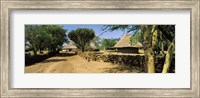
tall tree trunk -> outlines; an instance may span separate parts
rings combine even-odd
[[[156,45],[158,41],[158,33],[157,26],[155,25],[152,26],[152,32],[151,30],[152,36],[152,45],[151,46],[153,50],[156,48]]]
[[[155,73],[155,54],[153,50],[154,50],[157,40],[157,33],[158,33],[155,25],[153,26],[152,27],[150,31],[150,26],[146,25],[142,25],[141,28],[142,33],[143,37],[143,43],[145,55],[145,71],[147,71],[149,73]],[[152,33],[152,38],[150,36]],[[152,43],[151,41],[152,40]]]
[[[146,57],[147,69],[148,73],[155,73],[155,55],[152,49],[153,48],[150,48],[145,51],[148,53],[144,53],[147,55],[145,55]]]
[[[141,25],[142,39],[143,41],[142,42],[145,55],[145,62],[144,69],[145,67],[145,72],[148,72],[148,62],[147,64],[148,59],[147,52],[148,54],[147,50],[149,46],[149,45],[148,41],[149,43],[148,38],[148,33],[146,29],[148,28],[144,25]]]
[[[33,44],[32,49],[32,50],[34,54],[35,57],[37,54],[37,49],[35,45],[36,44]]]
[[[42,49],[39,50],[41,55],[42,52]]]
[[[37,50],[33,49],[34,56],[38,55],[37,54]]]
[[[84,53],[85,49],[85,47],[80,48],[82,49],[82,53]]]
[[[168,73],[171,63],[173,56],[173,54],[175,50],[175,42],[173,41],[169,46],[166,54],[165,61],[163,68],[162,73]]]

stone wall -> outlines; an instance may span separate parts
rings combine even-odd
[[[89,61],[93,61],[106,62],[110,62],[114,64],[118,64],[124,66],[130,66],[128,67],[137,66],[143,68],[144,68],[145,59],[144,55],[137,55],[129,54],[131,55],[123,54],[125,55],[121,54],[104,54],[92,52],[84,52],[86,53],[78,54],[82,57]],[[160,73],[161,71],[162,73],[162,69],[164,64],[165,59],[164,57],[160,58],[162,57],[157,57],[156,60],[155,64],[156,70],[156,72]],[[175,71],[175,55],[172,60],[172,66],[171,64],[169,72],[171,73],[174,73]]]
[[[87,60],[89,61],[93,60],[91,61],[107,62],[110,62],[114,64],[117,64],[129,66],[138,66],[143,67],[144,63],[144,56],[142,55],[126,55],[110,54],[100,54],[92,52],[87,52],[89,53],[84,53],[79,55],[81,56]]]

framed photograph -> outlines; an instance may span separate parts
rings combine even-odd
[[[177,0],[173,1],[161,0],[141,0],[143,1],[127,0],[122,1],[114,0],[77,0],[73,1],[69,0],[51,0],[47,1],[29,0],[19,0],[9,1],[1,0],[1,57],[0,76],[1,92],[0,97],[4,98],[11,97],[103,97],[166,97],[185,97],[200,98],[200,80],[199,75],[200,67],[199,63],[200,59],[199,45],[200,9],[199,0]]]

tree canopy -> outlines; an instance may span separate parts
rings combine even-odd
[[[131,46],[132,46],[137,42],[141,42],[142,44],[142,39],[141,32],[137,32],[139,33],[135,33],[135,34],[131,36],[130,41]]]
[[[63,43],[67,41],[66,30],[61,27],[62,26],[56,25],[25,25],[25,45],[29,47],[31,51],[32,50],[36,56],[37,52],[37,51],[41,51],[40,52],[46,49],[52,51],[50,52],[54,52],[58,50],[63,44]]]
[[[115,47],[113,46],[117,43],[118,39],[114,39],[112,38],[110,39],[103,39],[101,43],[102,45],[102,47],[103,49]]]
[[[101,49],[101,43],[103,39],[99,37],[95,37],[92,41],[97,48],[100,49]]]
[[[101,50],[103,50],[107,48],[111,48],[115,46],[114,45],[119,41],[119,39],[115,38],[109,38],[111,39],[107,38],[103,38],[95,37],[92,41],[97,48]]]
[[[86,28],[78,28],[78,29],[70,31],[68,35],[68,36],[70,39],[71,40],[74,42],[77,47],[82,49],[82,52],[84,52],[87,45],[90,44],[91,41],[95,38],[95,34],[94,30]]]

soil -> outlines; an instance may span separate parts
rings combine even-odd
[[[25,73],[110,73],[115,72],[113,73],[119,72],[123,73],[130,72],[129,70],[124,70],[119,67],[119,65],[110,63],[109,62],[105,62],[89,61],[89,62],[78,55],[73,55],[75,56],[55,56],[47,59],[41,62],[33,64],[33,65],[25,67]]]

